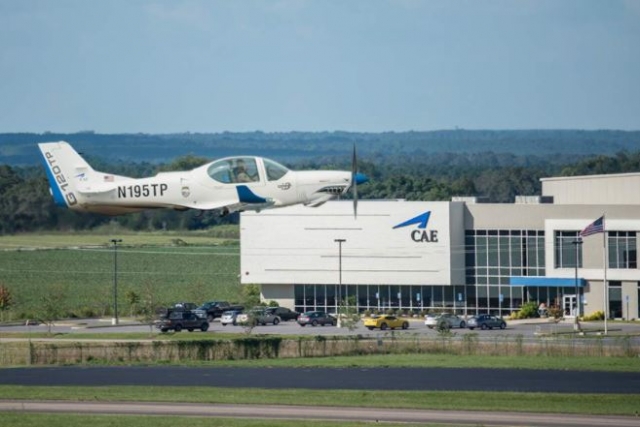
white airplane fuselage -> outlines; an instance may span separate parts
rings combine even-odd
[[[204,210],[219,210],[224,213],[246,210],[259,210],[300,204],[318,206],[331,199],[344,194],[351,186],[354,175],[358,183],[366,182],[364,175],[343,171],[292,171],[271,160],[253,156],[233,157],[217,160],[189,171],[173,172],[163,172],[151,177],[137,179],[96,171],[66,142],[39,143],[54,200],[57,204],[78,211],[117,215],[149,209],[166,208],[181,210],[193,209]]]

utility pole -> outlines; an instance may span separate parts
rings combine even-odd
[[[576,250],[575,251],[575,300],[574,323],[574,331],[580,331],[579,317],[580,313],[580,299],[578,283],[578,275],[579,253],[579,249],[583,242],[580,238],[578,238],[571,243],[575,245]]]
[[[122,239],[112,239],[109,241],[113,244],[114,254],[114,287],[113,291],[114,309],[114,316],[112,319],[112,324],[116,326],[119,322],[118,315],[118,307],[117,276],[117,244],[122,242]]]
[[[346,239],[334,239],[334,242],[338,243],[339,252],[338,256],[339,260],[339,278],[338,282],[337,301],[338,303],[336,308],[337,314],[337,323],[338,327],[341,327],[341,315],[339,309],[342,303],[342,297],[341,293],[342,283],[342,243],[346,242]]]

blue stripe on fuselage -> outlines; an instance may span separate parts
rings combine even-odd
[[[246,185],[240,185],[236,187],[239,199],[239,201],[243,203],[256,204],[261,204],[268,203],[266,199],[259,196],[252,192]]]
[[[68,205],[56,181],[52,171],[51,166],[48,161],[41,149],[41,154],[47,176],[55,203],[59,206],[67,207]]]

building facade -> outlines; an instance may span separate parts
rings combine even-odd
[[[452,311],[462,314],[490,313],[506,316],[528,301],[561,307],[567,316],[605,311],[613,318],[638,319],[640,275],[637,264],[637,232],[640,228],[639,173],[591,177],[553,178],[542,180],[543,196],[519,197],[514,204],[479,203],[470,197],[447,202],[413,202],[397,200],[360,201],[357,219],[353,215],[351,201],[334,201],[317,208],[298,206],[255,213],[244,212],[241,217],[241,282],[260,284],[263,298],[300,311],[317,309],[334,312],[346,297],[361,310]],[[604,214],[606,231],[580,239],[579,232]],[[597,193],[603,188],[609,188],[604,205]],[[580,198],[572,196],[574,191],[583,194]]]

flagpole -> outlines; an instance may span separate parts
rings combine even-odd
[[[604,273],[603,276],[603,291],[604,319],[604,334],[607,335],[608,333],[608,300],[607,277],[607,258],[606,235],[606,228],[604,222],[604,213],[603,215],[603,268]]]

